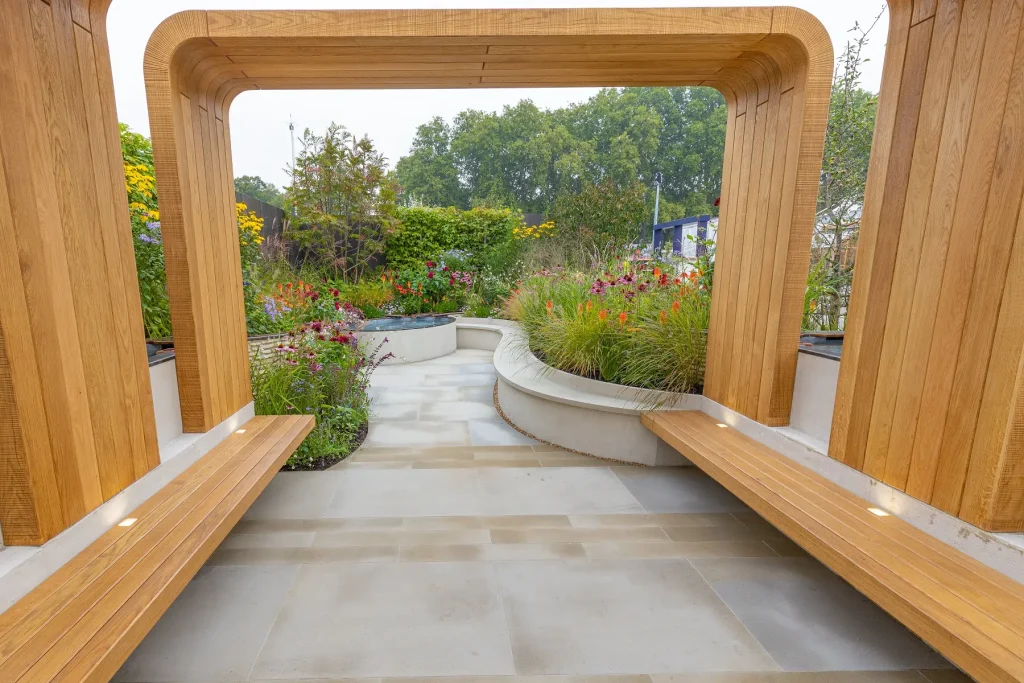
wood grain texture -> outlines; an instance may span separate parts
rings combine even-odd
[[[830,445],[830,455],[943,510],[993,531],[1024,531],[1024,447],[1018,425],[1020,346],[1020,314],[1010,296],[1024,276],[1016,255],[1024,182],[1024,51],[1024,4],[1020,0],[936,1],[893,2],[888,47],[843,358]]]
[[[895,516],[879,517],[867,511],[871,504],[808,469],[729,428],[721,429],[711,417],[699,412],[653,412],[642,417],[644,424],[775,526],[978,681],[1024,681],[1024,586],[919,530]]]
[[[157,465],[158,455],[136,275],[104,25],[108,1],[27,0],[4,5],[0,34],[0,222],[0,280],[4,294],[0,314],[6,368],[0,371],[0,410],[6,427],[0,428],[0,487],[0,522],[7,545],[39,544],[53,537]]]
[[[185,12],[167,19],[149,41],[145,68],[176,343],[183,420],[187,431],[205,431],[250,400],[236,253],[225,208],[230,200],[229,107],[239,93],[254,89],[334,88],[542,87],[652,85],[708,85],[725,93],[729,110],[718,258],[709,344],[706,395],[767,424],[788,424],[811,236],[832,71],[832,43],[818,21],[805,12],[788,8],[687,8],[683,9],[576,9],[400,11],[229,11]]]
[[[315,424],[311,416],[269,416],[250,419],[243,433],[233,434],[130,514],[138,521],[128,527],[115,526],[0,616],[0,678],[5,681],[108,681],[264,488]]]

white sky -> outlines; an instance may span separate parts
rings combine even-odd
[[[294,117],[297,138],[306,126],[321,133],[332,120],[342,124],[356,134],[368,134],[392,164],[408,151],[418,126],[437,114],[449,120],[467,107],[492,111],[527,97],[543,108],[554,108],[587,99],[596,88],[562,88],[554,89],[496,89],[364,91],[254,91],[240,95],[231,108],[231,130],[235,176],[257,175],[282,187],[289,180],[284,168],[290,163],[291,151],[288,124],[290,114]],[[539,0],[303,0],[293,3],[283,0],[165,0],[141,3],[134,0],[114,0],[107,20],[119,119],[138,132],[150,135],[142,66],[145,46],[151,33],[164,18],[185,9],[398,9],[550,7],[653,7],[765,5],[788,4],[806,9],[818,17],[832,37],[836,54],[840,53],[855,22],[868,26],[884,5],[884,0]],[[863,86],[876,92],[879,86],[887,27],[886,15],[872,33],[865,55],[870,59],[864,69]]]

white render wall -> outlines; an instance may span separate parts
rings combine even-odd
[[[838,360],[801,352],[798,357],[791,418],[789,428],[806,436],[814,443],[818,450],[827,451],[830,434],[840,364]]]

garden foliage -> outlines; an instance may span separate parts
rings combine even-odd
[[[293,213],[292,226],[285,229],[285,236],[300,248],[301,260],[325,271],[332,279],[347,282],[357,282],[371,270],[374,259],[384,248],[387,237],[394,230],[397,186],[387,171],[386,159],[374,148],[368,137],[357,138],[341,126],[332,123],[323,136],[314,135],[308,128],[302,137],[302,150],[292,171],[292,184],[287,193],[287,206]]]
[[[301,326],[267,356],[257,355],[250,364],[253,393],[256,413],[262,415],[302,414],[316,416],[316,426],[286,463],[285,469],[323,469],[347,456],[357,444],[357,436],[367,423],[369,415],[368,385],[372,372],[386,357],[377,358],[377,350],[362,349],[344,322],[315,321]]]
[[[695,270],[681,276],[641,262],[622,261],[591,272],[542,271],[528,278],[506,303],[505,314],[524,325],[532,352],[553,367],[589,378],[647,389],[698,393],[703,387],[707,331],[710,314],[710,291],[701,284],[702,272]]]
[[[398,208],[397,215],[399,222],[393,233],[388,237],[384,252],[389,269],[399,271],[409,268],[419,268],[427,260],[439,261],[447,252],[463,252],[468,266],[478,271],[487,266],[492,253],[503,249],[516,238],[516,230],[523,224],[522,214],[508,209],[476,208],[468,211],[455,208]]]
[[[151,143],[148,138],[131,131],[127,125],[120,124],[120,135],[134,249],[145,333],[151,339],[168,337],[171,333],[170,311],[167,293],[164,254],[160,227],[156,185]]]

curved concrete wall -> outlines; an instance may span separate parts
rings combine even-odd
[[[453,353],[457,347],[457,337],[456,324],[450,323],[434,327],[393,331],[355,332],[356,336],[370,351],[383,343],[377,357],[392,353],[394,357],[384,361],[383,365],[411,363],[430,360]]]
[[[501,409],[513,424],[536,438],[572,450],[604,458],[645,465],[685,465],[689,462],[640,424],[640,415],[644,412],[658,409],[699,410],[702,396],[648,391],[588,379],[557,370],[543,363],[530,352],[524,334],[515,323],[500,320],[463,318],[457,322],[459,347],[495,350],[494,363],[498,377],[498,398]]]

